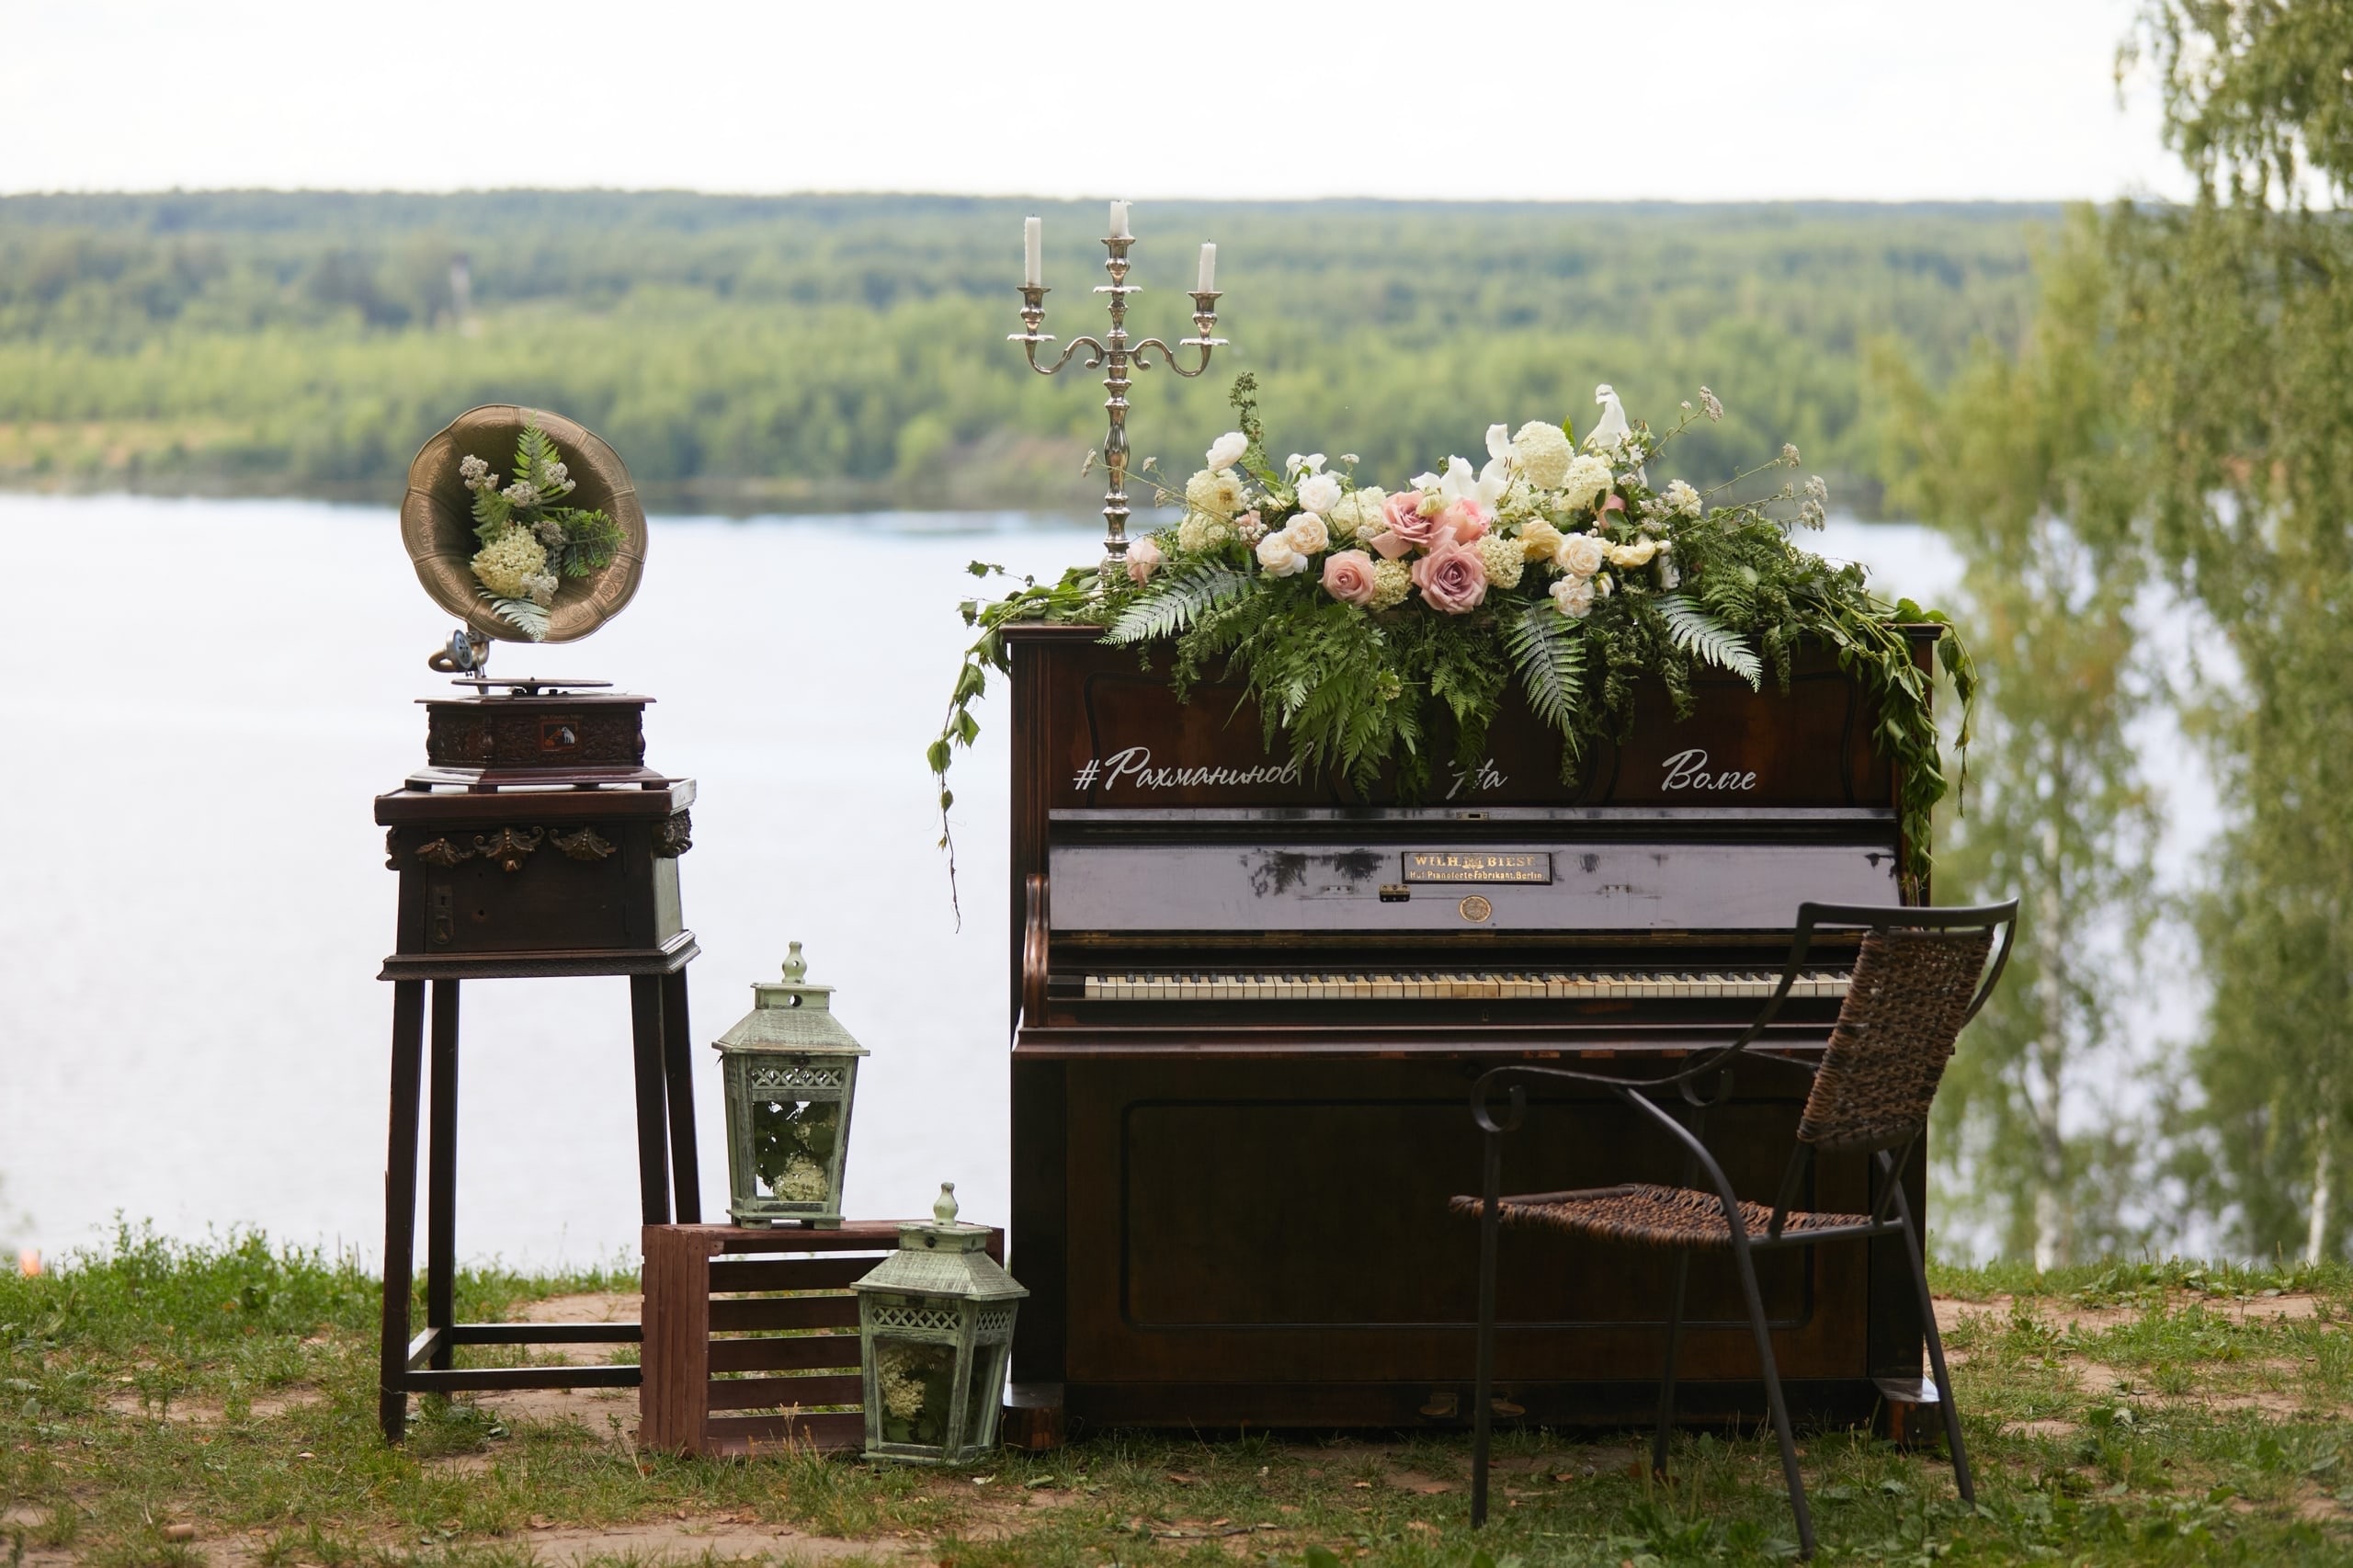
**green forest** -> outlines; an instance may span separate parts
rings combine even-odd
[[[874,505],[1086,508],[1095,490],[1078,472],[1101,430],[1100,381],[1074,369],[1041,385],[1013,347],[1023,215],[1045,218],[1051,333],[1101,331],[1101,208],[938,197],[781,197],[506,191],[455,195],[241,193],[0,197],[0,483],[385,497],[425,437],[465,406],[510,399],[563,410],[614,441],[648,493],[667,502],[740,510]],[[1593,385],[1611,381],[1633,408],[1668,408],[1705,382],[1734,411],[1683,454],[1699,470],[1797,441],[1850,506],[1873,506],[1884,481],[1882,403],[1871,394],[1870,362],[1881,345],[1941,383],[1978,342],[2019,343],[2037,295],[2033,260],[2059,210],[2017,206],[1489,206],[1329,201],[1294,204],[1141,204],[1134,330],[1170,337],[1191,331],[1186,295],[1199,240],[1221,244],[1222,370],[1171,389],[1162,377],[1137,393],[1137,459],[1165,451],[1171,468],[1222,429],[1224,382],[1255,370],[1281,440],[1358,451],[1372,472],[1404,473],[1476,445],[1490,421],[1589,415]]]

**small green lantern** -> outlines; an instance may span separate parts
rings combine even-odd
[[[790,942],[781,983],[755,983],[756,1007],[714,1044],[722,1057],[728,1135],[731,1216],[739,1226],[798,1224],[837,1229],[842,1221],[841,1195],[858,1059],[869,1055],[830,1011],[831,987],[804,984],[806,966],[798,940]]]
[[[945,1183],[934,1208],[935,1222],[901,1225],[899,1249],[852,1286],[858,1296],[865,1396],[866,1457],[952,1465],[972,1462],[995,1447],[1017,1302],[1029,1293],[984,1253],[989,1227],[957,1223],[953,1183]]]

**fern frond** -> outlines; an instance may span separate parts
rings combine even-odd
[[[1176,635],[1211,613],[1240,598],[1252,581],[1245,574],[1221,565],[1202,565],[1167,579],[1165,587],[1141,597],[1120,612],[1102,639],[1107,644],[1124,645]]]
[[[1581,694],[1585,649],[1575,626],[1547,600],[1532,605],[1503,627],[1506,649],[1518,671],[1530,709],[1540,721],[1567,734]]]
[[[1674,644],[1689,654],[1742,676],[1755,688],[1761,688],[1762,663],[1743,639],[1684,596],[1677,594],[1657,597],[1654,602]]]
[[[524,632],[529,639],[535,642],[544,641],[549,629],[549,609],[528,599],[514,599],[496,596],[485,588],[477,590],[496,614]]]

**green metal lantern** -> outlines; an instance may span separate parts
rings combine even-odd
[[[732,1218],[741,1226],[797,1224],[836,1229],[842,1221],[841,1196],[858,1060],[869,1055],[830,1011],[831,987],[808,985],[801,942],[792,941],[780,983],[755,983],[756,1007],[714,1044],[721,1054],[727,1124]]]
[[[1029,1293],[984,1252],[990,1228],[959,1223],[951,1182],[934,1205],[935,1222],[902,1225],[898,1249],[852,1287],[858,1296],[865,1400],[867,1457],[953,1465],[973,1461],[995,1447],[1017,1302]]]

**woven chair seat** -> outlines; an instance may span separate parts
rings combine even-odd
[[[1730,1249],[1731,1236],[1721,1199],[1714,1193],[1652,1184],[1631,1184],[1580,1191],[1506,1197],[1499,1201],[1499,1222],[1507,1226],[1541,1226],[1622,1244],[1666,1248]],[[1868,1215],[1790,1210],[1784,1216],[1784,1234],[1870,1224]],[[1744,1200],[1739,1205],[1744,1228],[1751,1238],[1763,1237],[1772,1220],[1771,1205]],[[1476,1220],[1483,1211],[1482,1199],[1457,1195],[1449,1202],[1454,1213]]]

